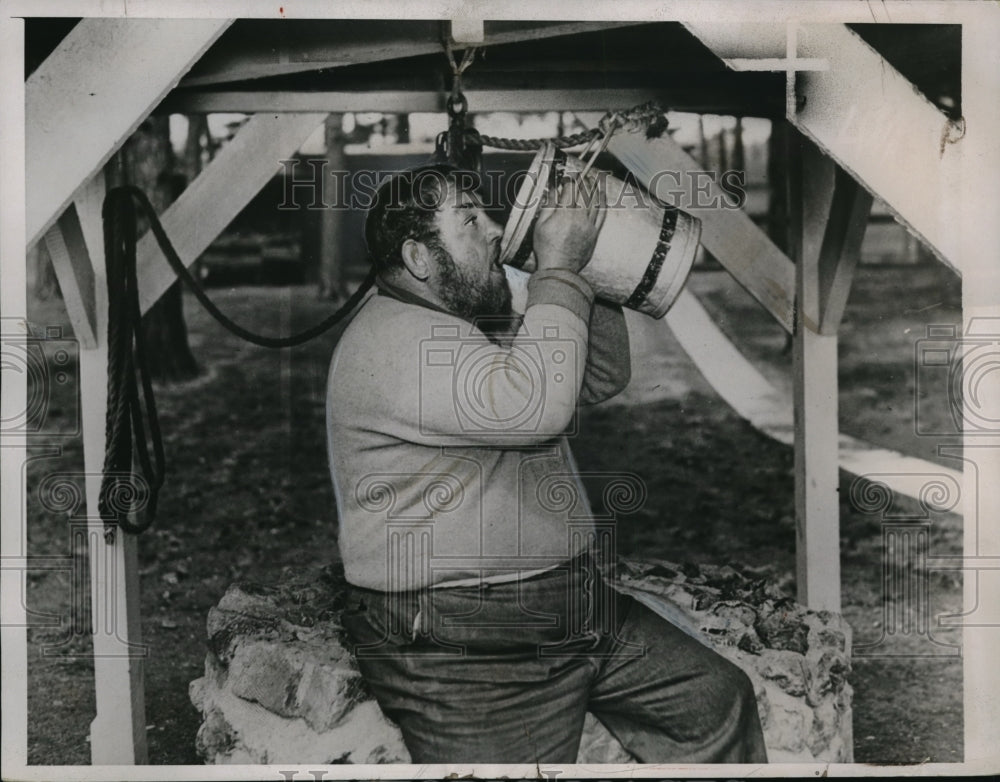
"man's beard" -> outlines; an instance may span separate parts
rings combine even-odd
[[[443,246],[432,247],[439,271],[439,295],[452,313],[474,323],[488,335],[501,335],[510,329],[513,315],[511,290],[505,276],[490,274],[486,281],[473,280],[456,264],[453,257]]]

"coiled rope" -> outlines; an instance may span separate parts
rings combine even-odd
[[[360,287],[338,310],[314,326],[287,337],[262,336],[243,328],[222,313],[206,294],[178,256],[148,198],[138,187],[127,185],[108,190],[102,212],[104,227],[108,295],[108,394],[106,420],[106,448],[98,512],[106,525],[116,525],[127,533],[139,533],[149,528],[155,519],[159,492],[164,482],[165,470],[164,450],[142,333],[137,272],[137,203],[147,218],[157,243],[174,272],[190,289],[202,305],[216,321],[240,338],[265,348],[282,348],[300,345],[329,330],[354,309],[375,282],[374,266]],[[145,514],[139,522],[129,518],[144,506]],[[148,421],[149,438],[152,444],[151,459],[144,420]],[[133,450],[138,464],[138,477],[133,470]]]

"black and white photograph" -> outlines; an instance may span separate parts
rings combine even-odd
[[[973,1],[427,2],[0,0],[0,237],[3,779],[571,779],[992,774],[1000,769],[1000,194],[1000,6]]]

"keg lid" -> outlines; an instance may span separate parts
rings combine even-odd
[[[501,241],[501,252],[500,259],[502,263],[519,266],[514,260],[532,228],[544,195],[549,185],[552,168],[557,151],[553,144],[546,142],[536,154],[520,186]]]

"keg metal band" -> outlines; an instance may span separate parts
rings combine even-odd
[[[671,242],[675,232],[679,210],[673,207],[665,207],[659,239],[641,280],[636,287],[624,306],[629,308],[636,309],[643,303],[656,284],[659,275],[670,248]]]

